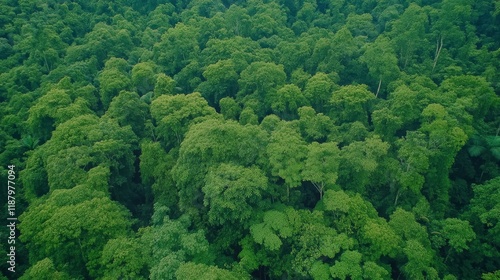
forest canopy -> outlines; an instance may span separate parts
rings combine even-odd
[[[16,217],[15,272],[10,271],[8,233],[6,228],[0,234],[3,251],[1,279],[444,279],[500,279],[500,5],[498,1],[447,0],[438,1],[312,0],[208,0],[28,1],[0,0],[0,179],[6,185],[15,172]],[[9,218],[7,201],[0,217]],[[12,195],[7,186],[2,189],[3,198]]]

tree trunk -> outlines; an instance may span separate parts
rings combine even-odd
[[[437,40],[435,55],[435,57],[432,70],[433,72],[435,68],[441,51],[443,46],[443,36],[440,36],[440,39]]]
[[[394,206],[396,206],[398,201],[401,189],[399,189],[396,195],[395,201],[394,202]]]
[[[380,78],[377,90],[376,95],[377,98],[381,87],[382,79],[383,78]]]

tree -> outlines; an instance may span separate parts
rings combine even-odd
[[[250,107],[245,107],[241,112],[239,118],[239,123],[242,125],[248,125],[246,124],[253,125],[258,125],[259,121],[258,122],[258,117],[255,113],[253,109]]]
[[[109,174],[105,176],[97,176],[105,182],[96,185],[105,185],[103,191],[112,193],[113,197],[128,206],[134,205],[138,190],[130,182],[135,174],[134,162],[135,158],[133,152],[137,144],[137,138],[130,127],[121,127],[111,119],[100,119],[92,115],[84,115],[72,119],[58,126],[54,132],[51,139],[43,145],[32,156],[34,160],[30,160],[30,166],[23,171],[26,175],[22,182],[32,197],[40,196],[55,189],[66,188],[71,188],[77,185],[82,184],[91,179],[89,176],[95,176],[101,172],[94,173],[89,171],[99,166],[108,170]]]
[[[210,185],[206,191],[210,192],[206,202],[223,203],[216,198],[220,180],[229,184],[232,180],[222,174],[215,176],[216,174],[208,175],[209,171],[215,172],[218,165],[225,163],[242,167],[231,168],[228,164],[226,172],[234,173],[234,168],[241,170],[247,170],[247,175],[263,183],[263,178],[258,173],[258,169],[251,169],[252,165],[262,163],[263,155],[267,141],[267,135],[258,126],[250,125],[243,126],[233,121],[223,122],[219,120],[213,119],[192,126],[187,134],[179,151],[179,157],[171,172],[178,189],[180,201],[178,206],[184,211],[190,213],[195,217],[204,217],[209,209],[205,209],[203,187],[210,176]],[[234,181],[234,189],[241,189],[247,180],[245,177]],[[233,196],[230,190],[228,200]],[[219,213],[222,209],[213,210]],[[233,203],[239,198],[234,197]],[[264,186],[257,186],[252,184],[255,188]],[[248,195],[252,197],[251,190]],[[254,202],[254,198],[248,198]],[[215,215],[211,214],[214,219]]]
[[[151,186],[153,197],[155,203],[159,203],[174,210],[178,202],[178,197],[176,188],[172,177],[171,170],[175,163],[175,157],[176,150],[170,153],[167,153],[159,142],[143,141],[140,146],[141,148],[141,154],[139,158],[140,162],[140,170],[142,183],[147,186]]]
[[[144,274],[146,265],[145,258],[142,254],[142,249],[137,239],[131,239],[123,237],[109,240],[104,247],[99,262],[102,268],[98,271],[101,276],[100,279],[118,279],[122,278],[131,279],[137,279],[141,280],[146,279]]]
[[[302,180],[302,176],[301,174],[304,167],[304,160],[307,155],[307,149],[305,143],[298,132],[290,126],[283,125],[271,134],[270,142],[266,150],[268,157],[272,176],[277,176],[283,179],[287,188],[286,200],[290,200],[290,189],[299,186]]]
[[[390,34],[396,51],[399,57],[399,64],[401,69],[405,71],[417,51],[424,49],[429,45],[425,35],[425,29],[428,23],[428,17],[424,8],[421,7],[417,4],[411,3],[401,16],[394,21]]]
[[[403,241],[404,245],[402,252],[400,250],[399,254],[403,253],[406,258],[406,262],[399,262],[399,270],[408,277],[415,279],[423,279],[427,276],[428,277],[437,278],[438,273],[436,269],[439,265],[434,256],[434,253],[430,247],[429,237],[425,227],[417,222],[413,213],[397,208],[390,216],[389,225]]]
[[[67,47],[67,45],[61,38],[56,30],[49,25],[45,26],[42,26],[36,23],[26,24],[21,28],[21,34],[15,36],[16,42],[13,47],[14,50],[24,55],[28,55],[27,62],[35,63],[43,67],[44,72],[47,73],[56,68],[62,54]]]
[[[362,269],[360,264],[362,255],[358,251],[350,251],[350,250],[343,253],[340,259],[340,261],[336,261],[334,266],[331,267],[330,270],[331,275],[335,278],[344,279],[362,279]]]
[[[344,70],[347,63],[352,57],[357,48],[352,35],[350,31],[344,26],[333,35],[323,39],[318,40],[315,47],[315,51],[313,51],[313,58],[318,64],[317,70],[326,73],[332,73],[330,72],[340,73]],[[316,56],[314,53],[316,50]]]
[[[333,91],[336,86],[332,78],[326,74],[321,72],[318,72],[308,80],[304,90],[304,95],[315,110],[324,113],[325,107],[332,96]]]
[[[290,73],[305,64],[305,63],[310,56],[312,51],[310,45],[304,39],[299,41],[294,41],[290,42],[284,41],[280,42],[276,47],[276,49],[280,55],[279,63],[283,65],[286,72]]]
[[[374,174],[380,164],[379,164],[387,153],[389,149],[390,145],[377,137],[372,137],[362,141],[355,141],[341,149],[341,162],[344,162],[339,168],[339,177],[338,184],[346,188],[357,192],[364,193],[365,188],[372,183],[370,179],[372,174]]]
[[[443,105],[435,104],[429,104],[422,112],[422,125],[419,130],[425,134],[428,140],[428,148],[432,153],[430,157],[430,168],[433,168],[426,175],[427,188],[425,189],[428,199],[433,202],[433,205],[438,212],[443,213],[448,206],[449,200],[448,191],[451,184],[449,178],[446,174],[453,164],[454,158],[457,153],[465,144],[468,137],[466,133],[459,127],[457,121],[450,117]]]
[[[446,262],[452,248],[459,253],[463,251],[464,249],[468,249],[470,247],[466,244],[473,240],[476,236],[470,225],[468,221],[464,221],[456,218],[446,218],[444,222],[442,233],[447,240],[450,248],[444,262]]]
[[[332,120],[327,116],[321,113],[317,114],[313,108],[309,107],[302,107],[298,109],[299,117],[299,125],[303,138],[308,142],[316,141],[321,142],[325,141],[331,132],[335,130]]]
[[[384,36],[378,36],[374,43],[367,45],[364,53],[360,59],[367,64],[370,74],[374,78],[379,80],[379,81],[375,97],[378,97],[383,79],[388,82],[395,78],[399,75],[399,69],[397,65],[397,58],[395,52],[390,44],[390,40]]]
[[[31,205],[28,210],[19,217],[22,222],[19,227],[21,233],[20,240],[25,243],[30,252],[30,259],[35,262],[50,257],[56,269],[65,268],[64,271],[75,277],[80,276],[89,276],[96,277],[99,269],[98,261],[102,250],[108,240],[129,234],[131,224],[130,219],[130,214],[124,207],[109,199],[105,193],[93,190],[84,184],[68,190],[55,190],[44,202]]]
[[[155,71],[156,65],[150,62],[142,62],[137,64],[132,68],[131,79],[132,84],[135,86],[140,94],[143,95],[150,91],[154,89],[155,83]]]
[[[374,38],[378,35],[374,23],[373,25],[373,20],[372,15],[367,13],[359,15],[352,13],[347,16],[346,25],[350,32],[355,36],[365,36],[369,38],[369,39]]]
[[[474,231],[478,234],[476,238],[482,240],[481,245],[477,244],[478,248],[471,248],[472,251],[477,253],[483,255],[483,262],[485,262],[492,266],[498,266],[499,253],[497,249],[500,243],[499,232],[500,234],[500,226],[498,213],[500,209],[499,196],[500,198],[500,177],[497,177],[480,185],[473,185],[474,195],[471,201],[471,206],[470,210],[467,214],[468,219],[474,227]]]
[[[270,210],[264,213],[263,220],[261,223],[255,224],[250,227],[250,230],[252,237],[257,244],[261,244],[267,249],[271,251],[280,249],[283,243],[281,238],[285,238],[290,237],[292,233],[292,229],[290,225],[286,215],[282,212],[274,210]]]
[[[123,90],[127,90],[131,87],[131,82],[130,78],[126,72],[128,67],[127,62],[123,59],[115,58],[111,58],[106,62],[104,70],[100,73],[98,77],[99,85],[99,91],[101,99],[104,109],[107,109],[113,98],[118,95],[119,92]]]
[[[175,273],[183,263],[190,262],[205,263],[210,262],[209,245],[202,230],[190,230],[191,221],[187,215],[183,215],[176,220],[169,219],[168,214],[169,209],[163,206],[157,204],[152,218],[152,226],[143,229],[141,233],[140,240],[141,248],[146,259],[146,263],[149,264],[150,272],[149,279],[175,279]]]
[[[385,219],[381,218],[370,220],[368,220],[362,229],[362,243],[369,243],[365,246],[362,246],[362,252],[366,259],[377,260],[383,256],[387,256],[394,259],[400,251],[400,249],[403,243],[402,237],[395,232],[389,225]]]
[[[485,174],[490,177],[494,177],[498,173],[498,169],[496,167],[496,163],[500,162],[500,136],[486,135],[488,136],[478,135],[476,134],[471,137],[467,150],[471,157],[478,157],[484,159],[484,164],[480,165],[481,172],[479,176],[479,182],[483,181],[484,176]]]
[[[32,266],[18,279],[23,280],[35,279],[46,280],[62,280],[71,279],[67,273],[56,270],[52,261],[50,258],[45,258]]]
[[[284,9],[276,3],[272,2],[268,3],[264,3],[260,1],[254,1],[256,2],[251,2],[251,4],[248,8],[251,19],[251,30],[250,37],[256,41],[263,38],[269,38],[275,35],[286,38],[290,34],[294,33],[286,27],[286,13]],[[255,11],[252,13],[251,11]]]
[[[265,62],[252,62],[246,69],[242,71],[238,82],[240,90],[237,95],[237,100],[244,102],[248,98],[252,97],[262,104],[265,104],[266,96],[276,91],[277,89],[285,84],[286,75],[283,66]],[[261,109],[256,113],[259,115],[264,115],[266,108],[271,105],[267,105]]]
[[[123,127],[129,124],[136,135],[141,136],[144,134],[146,120],[148,112],[148,108],[147,104],[142,101],[137,93],[128,91],[121,91],[118,96],[114,97],[110,104],[109,108],[106,112],[104,116],[116,120],[119,125]]]
[[[248,14],[245,8],[238,5],[232,5],[225,11],[226,19],[226,29],[233,31],[235,36],[240,36],[244,38],[249,36],[250,32],[251,24],[251,18]]]
[[[374,110],[371,116],[372,118],[374,128],[374,132],[383,138],[384,140],[389,141],[395,138],[397,132],[402,126],[402,122],[401,117],[393,114],[389,108],[385,107],[377,110]]]
[[[171,28],[171,22],[173,19],[175,10],[175,6],[171,3],[158,3],[158,5],[154,5],[152,2],[154,10],[149,13],[148,21],[147,26],[155,30],[157,30],[162,34],[169,28]]]
[[[406,85],[399,85],[394,91],[390,92],[388,98],[388,102],[390,113],[400,120],[401,124],[396,131],[400,128],[405,127],[410,127],[408,128],[416,127],[416,123],[419,119],[422,111],[429,103],[428,97],[426,95],[424,90],[413,89]],[[395,120],[396,124],[399,121]]]
[[[198,56],[199,50],[199,46],[197,41],[198,35],[198,29],[192,25],[187,25],[183,23],[177,23],[175,27],[167,30],[161,37],[161,41],[155,44],[153,48],[153,54],[156,64],[161,65],[165,70],[167,75],[173,75],[179,72],[183,68],[188,65],[190,60]]]
[[[154,88],[154,96],[155,98],[160,96],[161,95],[172,95],[174,94],[175,82],[172,78],[162,73],[161,73],[157,75],[157,77],[156,82]]]
[[[219,102],[220,112],[224,117],[226,120],[229,119],[237,120],[239,115],[241,111],[241,108],[233,98],[229,97],[223,97]]]
[[[321,201],[325,187],[334,185],[337,179],[338,175],[337,176],[340,157],[340,151],[338,148],[336,143],[330,142],[321,144],[314,142],[308,145],[308,154],[302,174],[303,179],[312,182],[312,183],[319,193],[320,199]]]
[[[204,205],[209,208],[208,213],[209,221],[214,224],[222,225],[234,222],[245,224],[251,217],[255,210],[262,206],[263,195],[267,191],[268,185],[267,179],[263,172],[257,167],[244,167],[232,164],[226,164],[224,163],[216,167],[210,169],[205,179],[205,184],[202,189],[204,193]]]
[[[201,53],[200,59],[203,65],[207,66],[218,62],[218,61],[231,59],[233,61],[236,72],[240,73],[243,70],[252,62],[256,60],[261,48],[258,43],[246,37],[235,36],[231,38],[221,39],[212,38],[207,41],[206,46]],[[237,7],[236,5],[232,5],[229,9],[230,11],[233,7]]]
[[[27,121],[30,127],[43,142],[50,138],[50,134],[55,127],[57,120],[57,124],[62,121],[60,114],[58,114],[59,109],[63,109],[71,104],[71,100],[66,91],[54,89],[46,93],[45,95],[38,99],[37,104],[33,106],[29,109],[30,115]]]
[[[94,25],[92,31],[85,34],[81,44],[76,44],[68,47],[66,54],[66,60],[73,63],[82,60],[88,59],[95,55],[96,58],[100,67],[102,67],[102,63],[112,58],[126,58],[127,53],[129,52],[133,44],[129,30],[114,28],[103,21]]]
[[[307,105],[307,101],[301,91],[297,86],[292,84],[288,84],[280,88],[275,94],[270,97],[272,99],[271,103],[271,107],[274,113],[279,116],[283,119],[289,120],[297,117],[297,108]]]
[[[221,60],[214,64],[208,65],[203,73],[203,77],[207,80],[199,85],[198,89],[207,100],[212,104],[218,104],[221,98],[228,97],[226,96],[232,97],[236,94],[237,88],[237,81],[239,77],[235,69],[234,64],[231,59],[228,60]]]
[[[201,278],[209,280],[217,280],[221,279],[234,280],[239,280],[250,279],[249,275],[241,272],[224,269],[214,266],[210,266],[202,264],[198,264],[191,262],[182,264],[176,272],[176,279],[182,280],[183,279],[189,280],[190,279],[199,279]]]
[[[452,77],[443,81],[440,87],[440,90],[449,94],[455,95],[458,100],[454,101],[465,107],[464,109],[457,112],[453,115],[458,119],[464,110],[472,116],[476,120],[482,119],[486,116],[497,98],[494,93],[493,89],[487,81],[482,77],[468,75],[460,76]]]
[[[470,44],[469,31],[471,27],[470,23],[474,15],[471,1],[462,1],[448,0],[442,2],[439,8],[431,11],[430,15],[433,23],[431,27],[432,34],[436,43],[435,51],[432,70],[434,70],[441,54],[444,46],[449,46],[445,50],[454,52],[463,48]]]
[[[406,264],[402,266],[402,271],[405,273],[407,277],[414,279],[424,279],[427,277],[437,278],[438,276],[436,269],[431,266],[432,262],[432,253],[419,242],[415,240],[408,240],[404,249],[403,250],[408,260]]]
[[[199,122],[205,119],[215,117],[216,111],[208,105],[206,100],[202,98],[199,93],[185,94],[172,96],[170,95],[161,95],[153,101],[150,108],[152,117],[156,124],[156,134],[164,141],[167,146],[171,147],[180,144],[184,138],[184,134],[188,131],[190,125],[194,123]]]
[[[427,173],[429,166],[429,156],[431,156],[431,151],[428,150],[427,145],[426,138],[423,133],[416,131],[408,131],[406,137],[399,139],[396,143],[398,147],[397,157],[400,163],[400,167],[397,179],[401,187],[397,192],[396,197],[394,201],[394,205],[397,205],[398,199],[402,191],[409,190],[415,194],[419,194],[424,184],[425,180],[423,174]]]
[[[425,227],[416,221],[415,214],[398,207],[390,216],[388,224],[394,231],[403,241],[414,240],[422,245],[426,247],[430,246],[430,242],[428,238],[428,234]]]
[[[348,235],[357,234],[362,231],[363,227],[367,224],[368,221],[377,217],[377,213],[372,204],[364,199],[359,194],[352,195],[342,190],[326,190],[323,198],[319,205],[318,210],[323,210],[329,218],[334,219],[333,227],[340,232]],[[344,249],[352,248],[352,246],[349,247]]]
[[[350,85],[341,87],[340,89],[334,92],[329,102],[330,107],[329,114],[334,120],[340,123],[359,121],[366,125],[368,122],[368,102],[376,97],[371,93],[370,93],[365,85]]]

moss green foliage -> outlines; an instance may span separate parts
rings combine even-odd
[[[0,0],[0,182],[6,185],[8,165],[16,165],[16,213],[19,218],[16,246],[16,273],[8,271],[7,255],[1,257],[2,279],[478,279],[499,279],[500,261],[500,4],[496,1],[446,0],[399,1],[349,0],[248,0],[106,1],[96,0],[56,1]],[[2,230],[0,247],[8,251],[7,236]]]

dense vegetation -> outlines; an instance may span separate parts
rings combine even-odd
[[[446,0],[441,1],[281,0],[110,1],[94,0],[56,1],[0,0],[0,158],[1,184],[7,182],[7,165],[16,165],[18,177],[16,198],[19,215],[16,273],[7,272],[6,254],[2,259],[2,271],[8,279],[247,279],[500,279],[500,5],[498,1]],[[8,252],[7,235],[2,230],[1,245]]]

